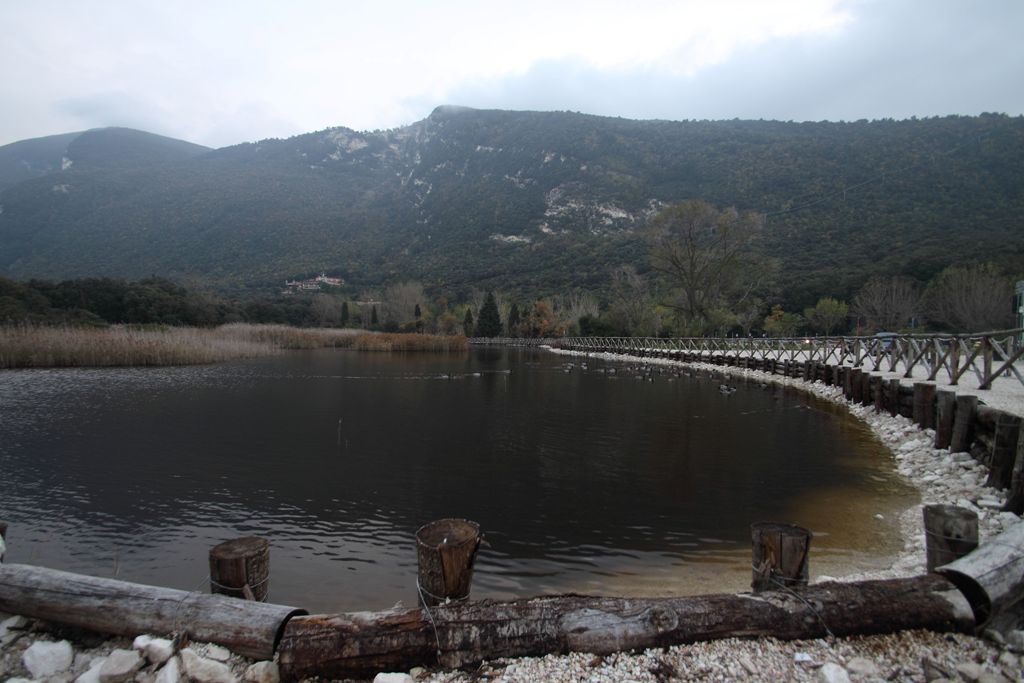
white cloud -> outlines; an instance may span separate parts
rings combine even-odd
[[[17,66],[0,71],[0,142],[100,125],[134,125],[214,146],[341,125],[362,129],[394,127],[421,118],[440,103],[509,108],[558,108],[637,117],[685,118],[689,116],[813,118],[820,115],[851,118],[892,107],[892,116],[970,111],[1007,101],[1012,113],[1020,113],[1019,99],[1007,98],[1004,74],[1021,73],[1021,56],[999,46],[1015,45],[1014,27],[1021,25],[1021,3],[1011,0],[967,4],[946,0],[892,3],[863,0],[688,2],[657,0],[627,4],[605,0],[502,4],[463,0],[439,2],[303,0],[289,3],[261,0],[242,4],[184,0],[169,3],[152,0],[39,0],[0,5],[0,62]],[[997,55],[983,74],[970,71],[993,50]],[[928,84],[959,92],[959,97],[923,91]]]

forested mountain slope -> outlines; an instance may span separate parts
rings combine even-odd
[[[667,204],[693,198],[767,214],[767,229],[757,248],[782,260],[781,297],[798,307],[823,294],[845,296],[873,273],[906,273],[925,279],[950,263],[973,259],[998,260],[1024,271],[1024,119],[993,115],[900,121],[793,123],[765,121],[633,121],[562,112],[512,112],[440,107],[424,121],[389,131],[359,132],[340,128],[210,151],[163,138],[163,160],[150,144],[142,154],[127,132],[108,142],[82,134],[69,143],[72,163],[20,181],[0,192],[0,273],[15,278],[107,275],[124,277],[167,276],[228,288],[273,286],[286,278],[327,270],[363,287],[410,277],[455,295],[471,287],[495,287],[525,296],[606,285],[610,264],[646,262],[643,231],[647,218]],[[48,138],[0,147],[0,163],[13,147],[53,140]]]

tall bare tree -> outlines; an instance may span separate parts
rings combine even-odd
[[[667,303],[681,316],[685,327],[695,332],[703,332],[721,316],[713,312],[717,309],[740,310],[751,297],[763,290],[773,271],[773,263],[753,253],[750,247],[763,228],[763,217],[750,212],[741,213],[732,208],[720,210],[703,201],[693,200],[670,206],[651,220],[649,235],[652,267],[666,277],[675,296]]]
[[[1003,275],[990,263],[965,266],[952,266],[945,269],[930,282],[924,295],[930,319],[943,323],[958,332],[976,332],[1007,328],[1012,325],[1012,310],[1013,288],[1011,280]]]
[[[922,288],[918,282],[905,276],[877,276],[870,279],[853,299],[852,312],[861,319],[861,323],[869,330],[897,331],[922,322],[923,305]]]
[[[616,326],[631,335],[644,336],[654,336],[658,331],[659,319],[655,310],[655,303],[646,281],[636,270],[634,266],[626,264],[613,268],[611,273],[612,283],[610,294],[609,314]]]
[[[414,281],[408,281],[388,286],[383,292],[381,311],[383,322],[401,324],[413,320],[416,305],[425,305],[427,299],[422,284]]]

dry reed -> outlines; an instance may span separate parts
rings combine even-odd
[[[445,352],[464,350],[467,344],[465,337],[443,337],[413,334],[376,334],[347,329],[315,329],[270,325],[231,324],[212,329],[174,327],[141,329],[123,326],[102,328],[23,326],[0,327],[0,368],[164,366],[214,363],[235,359],[272,355],[284,349],[349,348],[365,351],[422,351]]]
[[[447,336],[416,334],[365,333],[355,337],[353,348],[358,351],[383,352],[455,352],[467,350],[468,345],[466,337],[460,335],[456,336]]]

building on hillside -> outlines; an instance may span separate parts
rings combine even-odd
[[[318,291],[325,287],[340,287],[344,285],[344,279],[335,277],[329,277],[322,273],[318,276],[304,280],[286,280],[286,292],[303,291]]]

